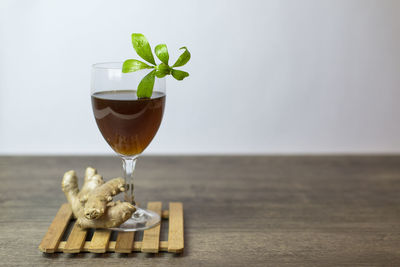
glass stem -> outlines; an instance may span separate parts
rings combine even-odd
[[[124,196],[124,201],[128,202],[134,205],[135,205],[134,192],[134,180],[133,178],[137,156],[132,156],[134,157],[122,157],[124,173],[124,177],[126,186]]]

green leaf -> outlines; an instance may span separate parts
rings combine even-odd
[[[167,64],[163,63],[161,63],[161,64],[155,67],[156,71],[156,74],[155,72],[156,77],[161,78],[162,78],[171,73],[171,69]]]
[[[156,65],[152,52],[151,48],[149,44],[149,43],[144,35],[139,33],[133,33],[132,36],[132,43],[135,50],[138,55],[142,58],[148,62],[154,64],[152,65]]]
[[[186,47],[182,47],[179,49],[185,49],[185,50],[180,56],[173,66],[171,67],[179,67],[185,65],[190,59],[191,55],[187,48]]]
[[[143,62],[135,59],[128,59],[123,63],[122,72],[125,73],[134,72],[138,70],[145,69],[153,68],[154,67],[150,66]]]
[[[166,44],[160,44],[155,47],[155,52],[156,56],[160,59],[160,61],[168,65],[169,57],[168,49],[167,48]]]
[[[154,70],[150,72],[141,80],[141,81],[138,86],[137,90],[137,94],[138,98],[150,98],[152,94],[155,80],[155,70]]]
[[[188,74],[190,73],[188,73],[184,71],[172,69],[171,72],[172,76],[177,80],[182,80],[190,75]]]

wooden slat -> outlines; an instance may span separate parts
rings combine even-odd
[[[159,251],[164,252],[168,252],[168,241],[160,241],[159,247]],[[141,251],[142,243],[141,241],[137,241],[135,242],[131,252],[139,252]],[[116,246],[116,241],[110,241],[108,245],[107,252],[118,252],[114,250]],[[81,252],[89,252],[90,242],[92,241],[86,241],[83,247],[82,246]],[[58,252],[63,252],[63,250],[66,244],[66,241],[61,241],[59,244],[57,251]]]
[[[94,234],[90,243],[90,246],[88,247],[88,251],[96,253],[105,253],[107,250],[109,244],[109,240],[111,235],[111,230],[102,229],[98,229],[96,230],[95,230]]]
[[[108,245],[108,250],[107,251],[115,252],[113,251],[115,251],[116,241],[110,241]]]
[[[64,246],[65,248],[66,241],[61,241],[59,244],[57,249],[56,252],[63,252]]]
[[[57,249],[57,248],[72,215],[71,209],[68,203],[64,203],[60,208],[50,226],[46,234],[40,244],[39,248],[42,252],[49,253],[54,253]]]
[[[183,213],[183,206],[181,202],[169,202],[169,222],[168,245],[168,252],[179,253],[183,251],[184,247],[184,236]]]
[[[63,250],[63,252],[68,253],[79,253],[81,250],[85,242],[85,239],[87,234],[87,230],[82,229],[76,224],[74,224],[73,228],[70,234]]]
[[[162,213],[161,218],[164,219],[168,219],[169,217],[169,211],[167,210],[163,210]]]
[[[168,250],[168,241],[160,241],[160,246],[159,250],[165,252],[169,251]]]
[[[159,246],[160,240],[159,242],[160,234],[160,228],[160,224],[150,229],[144,231],[142,245],[141,250],[142,252],[153,253],[157,253],[159,250]],[[155,212],[161,216],[162,204],[162,202],[149,202],[146,208]]]
[[[134,239],[135,232],[119,232],[117,238],[115,248],[115,252],[120,253],[131,253],[133,249]]]

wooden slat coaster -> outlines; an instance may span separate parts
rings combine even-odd
[[[164,252],[181,253],[184,247],[183,232],[183,207],[181,202],[171,202],[169,205],[169,210],[162,210],[162,202],[149,202],[147,207],[157,213],[164,219],[169,219],[168,241],[160,241],[161,231],[162,227],[160,225],[144,231],[142,241],[134,241],[135,232],[119,232],[116,241],[110,241],[112,231],[104,229],[96,229],[90,241],[85,241],[88,231],[81,229],[76,225],[73,225],[71,232],[67,235],[67,241],[60,241],[69,223],[74,223],[71,209],[68,203],[62,205],[38,248],[43,252],[48,253],[60,252],[69,253],[91,252],[96,253],[116,252],[121,253],[142,252],[153,253]]]

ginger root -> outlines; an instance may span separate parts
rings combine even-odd
[[[97,174],[96,169],[88,167],[85,172],[84,184],[81,190],[79,190],[77,177],[75,171],[72,170],[65,173],[62,182],[62,189],[65,194],[73,212],[74,216],[77,220],[77,224],[82,228],[109,228],[116,227],[120,225],[132,216],[136,209],[133,205],[127,202],[112,202],[114,196],[125,190],[125,183],[123,178],[115,178],[107,182],[104,181],[101,175]]]

